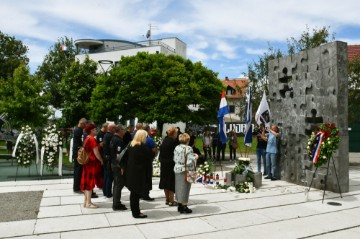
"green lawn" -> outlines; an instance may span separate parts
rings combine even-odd
[[[244,137],[238,137],[239,148],[236,151],[238,156],[239,155],[240,157],[239,152],[240,149],[243,155],[244,153],[245,148],[244,141]],[[203,148],[202,139],[201,137],[197,137],[195,145],[199,149],[202,154],[203,152]],[[255,154],[256,152],[256,147],[257,143],[256,141],[256,137],[254,137],[253,140],[252,146],[250,149],[250,154]],[[229,145],[227,142],[225,153],[230,153]]]

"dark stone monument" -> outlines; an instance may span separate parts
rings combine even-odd
[[[281,129],[280,159],[279,164],[281,179],[305,186],[310,184],[315,168],[307,153],[307,144],[310,133],[323,122],[335,123],[339,129],[341,141],[338,149],[333,155],[340,186],[342,192],[349,192],[349,169],[348,112],[347,43],[336,41],[313,49],[303,51],[297,54],[269,61],[269,94],[272,122],[278,124]],[[327,164],[318,168],[312,186],[319,189],[324,189],[327,168]],[[338,186],[332,161],[329,168],[326,190],[338,192]]]

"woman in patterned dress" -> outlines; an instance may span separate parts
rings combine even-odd
[[[97,133],[95,124],[89,124],[85,129],[88,135],[84,141],[84,146],[85,150],[89,156],[89,160],[87,164],[83,165],[82,175],[80,184],[80,188],[84,193],[84,208],[98,208],[98,206],[92,203],[91,198],[92,191],[96,185],[99,189],[103,187],[103,182],[101,174],[100,175],[101,169],[101,165],[103,164],[103,160],[99,152],[98,144],[95,138]]]
[[[194,153],[192,147],[188,146],[190,140],[190,136],[186,133],[179,135],[179,145],[175,147],[174,153],[174,157],[173,159],[175,163],[174,169],[175,177],[175,191],[176,199],[178,203],[178,212],[187,214],[193,212],[187,206],[189,199],[189,195],[191,187],[191,183],[187,182],[186,178],[186,174],[185,170],[193,171],[197,170],[195,168],[196,162],[198,158],[198,155]],[[186,162],[186,167],[184,166]]]

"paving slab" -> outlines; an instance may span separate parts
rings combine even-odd
[[[64,206],[53,206],[41,207],[38,215],[38,219],[39,218],[60,217],[76,215],[81,215],[82,213],[80,206],[81,205],[66,205]]]
[[[0,238],[13,237],[27,235],[32,235],[33,233],[36,220],[22,220],[22,221],[2,222],[0,224]]]
[[[116,227],[101,229],[85,230],[81,231],[77,231],[67,232],[61,233],[61,239],[71,239],[88,238],[109,239],[145,239],[146,237],[139,230],[136,226],[132,225],[130,226]]]
[[[97,214],[95,215],[86,215],[74,216],[60,217],[50,218],[38,219],[35,226],[34,234],[50,233],[57,232],[63,232],[77,230],[81,230],[99,228],[109,227],[109,224],[104,214]]]
[[[100,196],[92,201],[101,207],[97,209],[87,209],[82,206],[84,198],[83,194],[75,194],[72,190],[72,178],[65,178],[46,180],[10,181],[0,182],[0,192],[36,191],[42,189],[44,193],[40,205],[40,210],[36,220],[13,221],[0,223],[0,238],[23,238],[32,239],[94,238],[200,238],[215,239],[230,238],[326,238],[360,238],[360,182],[360,166],[350,166],[350,192],[344,194],[342,199],[339,194],[326,191],[324,203],[321,202],[323,190],[312,189],[306,198],[304,186],[291,184],[280,180],[276,181],[263,180],[263,186],[254,193],[244,194],[213,189],[200,184],[194,184],[191,189],[189,207],[194,210],[192,214],[185,215],[177,212],[177,207],[170,207],[165,205],[164,192],[158,188],[159,178],[153,178],[153,189],[150,194],[156,200],[151,202],[140,200],[140,206],[143,212],[149,216],[145,219],[134,219],[131,214],[129,203],[129,192],[125,187],[122,193],[122,201],[130,210],[124,211],[112,211],[112,198],[105,198],[98,187],[94,191]],[[341,206],[330,206],[327,202],[339,202]]]
[[[187,219],[172,221],[168,221],[152,223],[136,225],[139,229],[144,235],[145,237],[149,239],[172,238],[180,236],[189,235],[194,235],[194,239],[197,234],[207,232],[216,231],[216,229],[204,221],[198,218],[191,218]]]

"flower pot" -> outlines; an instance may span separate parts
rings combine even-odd
[[[256,189],[260,187],[261,187],[262,183],[262,174],[261,172],[257,172],[255,173],[254,174],[254,186]]]
[[[242,183],[246,182],[246,176],[247,175],[237,174],[235,176],[235,184]]]

